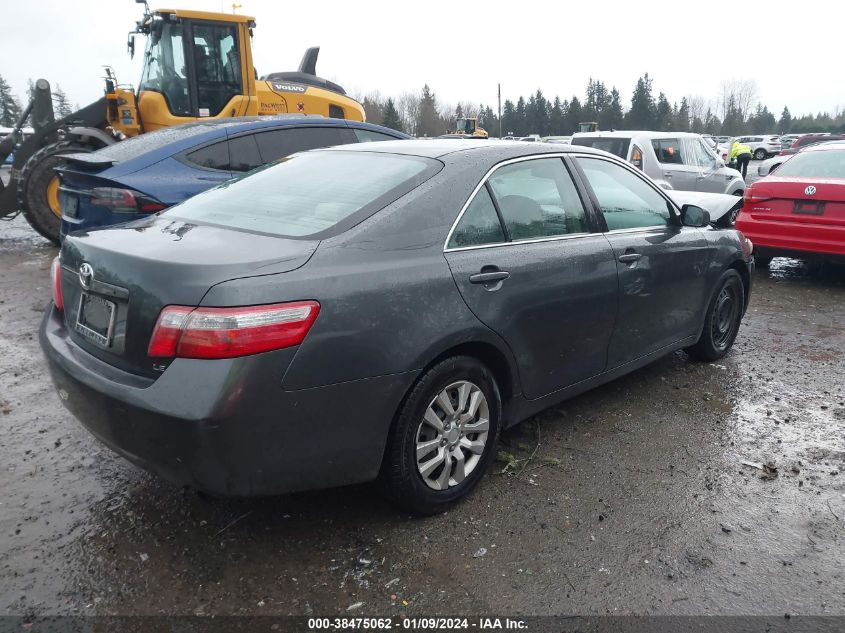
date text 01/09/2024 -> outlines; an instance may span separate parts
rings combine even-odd
[[[527,629],[527,624],[524,620],[508,618],[486,617],[481,617],[476,620],[471,620],[465,617],[404,617],[398,618],[337,617],[333,618],[308,618],[308,630],[327,630],[331,631],[346,630],[390,630],[395,628],[405,630],[428,630],[432,631],[451,630],[522,630]]]

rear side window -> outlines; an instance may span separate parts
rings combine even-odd
[[[681,147],[679,139],[656,139],[651,142],[659,163],[666,164],[683,164],[681,152]]]
[[[519,162],[507,165],[496,170],[489,179],[490,188],[495,196],[510,239],[519,240],[557,236],[588,231],[585,210],[572,180],[561,158],[547,158]]]
[[[255,136],[263,162],[267,163],[295,153],[312,149],[321,148],[350,143],[354,143],[356,139],[350,130],[346,128],[326,127],[291,127],[257,133]]]
[[[238,172],[246,172],[259,166],[263,163],[254,134],[249,134],[229,139],[230,170]]]
[[[99,150],[98,155],[117,162],[129,159],[172,143],[210,132],[216,125],[199,123],[175,127],[165,128],[134,137]]]
[[[671,222],[670,206],[667,200],[657,191],[642,179],[623,167],[606,160],[587,158],[576,158],[583,170],[601,208],[609,230],[666,226]]]
[[[192,152],[187,155],[188,160],[193,163],[202,167],[213,169],[228,170],[230,161],[229,156],[229,149],[227,141],[221,141]]]
[[[365,129],[353,128],[353,132],[358,142],[372,142],[396,140],[398,138],[387,134]]]
[[[328,151],[299,154],[285,159],[194,197],[168,210],[165,215],[191,222],[287,237],[310,237],[319,238],[344,231],[418,186],[439,171],[442,165],[439,161],[424,158],[362,151]]]
[[[590,147],[611,153],[623,159],[627,160],[631,139],[615,137],[611,138],[601,137],[576,137],[572,139],[571,144]]]
[[[505,236],[497,213],[486,186],[480,189],[467,209],[453,232],[448,244],[448,248],[457,248],[469,246],[500,243],[505,241]]]

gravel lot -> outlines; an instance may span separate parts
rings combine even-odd
[[[673,354],[644,369],[541,414],[504,436],[501,458],[469,501],[445,515],[419,521],[397,513],[367,486],[255,500],[210,500],[174,487],[134,468],[95,441],[62,407],[49,382],[37,341],[37,326],[49,296],[48,268],[56,250],[36,236],[20,218],[0,227],[0,614],[431,614],[435,613],[606,614],[845,614],[845,269],[810,269],[793,260],[775,260],[770,270],[758,271],[751,305],[733,352],[719,364],[692,363],[683,353]]]

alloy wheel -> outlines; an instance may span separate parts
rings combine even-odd
[[[434,490],[444,490],[462,483],[478,465],[485,450],[490,426],[490,411],[488,402],[482,390],[473,382],[461,380],[449,384],[432,399],[425,411],[416,433],[416,454],[417,470],[427,486]]]

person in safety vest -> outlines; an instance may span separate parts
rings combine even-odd
[[[733,141],[729,157],[731,162],[736,162],[736,169],[741,172],[743,179],[746,177],[748,164],[752,157],[752,151],[749,145],[739,142],[739,140],[735,140]]]

